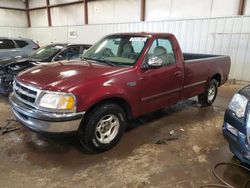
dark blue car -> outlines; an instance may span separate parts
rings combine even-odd
[[[233,97],[225,113],[223,128],[223,132],[224,136],[229,143],[230,150],[244,163],[246,163],[250,165],[250,85],[247,86],[239,90]]]

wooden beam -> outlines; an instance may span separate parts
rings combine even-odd
[[[85,24],[88,24],[88,0],[84,0],[84,13],[85,15],[84,16]]]
[[[239,4],[238,15],[243,15],[244,14],[245,0],[240,0]]]
[[[27,18],[28,27],[31,27],[31,21],[30,16],[29,5],[29,1],[27,0],[25,1],[25,5],[26,11],[25,9]]]
[[[49,8],[50,4],[50,0],[46,0],[46,2],[47,8],[46,6],[47,12],[48,26],[51,27],[52,26],[51,17],[50,6]]]
[[[141,0],[141,16],[140,21],[145,21],[145,0]]]

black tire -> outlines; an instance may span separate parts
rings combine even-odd
[[[117,145],[121,138],[124,132],[125,128],[125,124],[126,122],[124,110],[118,105],[116,104],[107,103],[96,107],[90,113],[86,114],[86,116],[82,122],[78,131],[79,135],[79,139],[82,146],[86,151],[92,153],[103,152],[108,150]],[[119,124],[118,128],[115,127],[112,134],[111,139],[114,135],[114,138],[110,140],[111,141],[106,143],[107,139],[105,141],[105,136],[102,143],[101,138],[101,134],[103,135],[102,131],[106,132],[106,125],[105,124],[107,120],[104,119],[110,116],[113,122],[109,122],[109,127],[112,127],[112,123],[118,124],[116,123],[119,122]],[[110,128],[110,133],[111,131],[112,128]],[[106,133],[109,132],[108,130]],[[99,130],[98,128],[99,125]]]
[[[217,80],[213,79],[212,79],[209,84],[205,92],[199,95],[198,96],[198,101],[201,106],[204,107],[212,105],[213,103],[216,98],[218,90],[218,84]]]

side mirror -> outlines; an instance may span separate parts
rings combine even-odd
[[[153,58],[148,59],[147,63],[149,68],[159,68],[163,66],[163,62],[161,58],[155,57],[151,57]]]

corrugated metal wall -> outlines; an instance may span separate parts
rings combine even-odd
[[[27,28],[21,27],[10,27],[0,26],[0,36],[3,37],[27,37]]]
[[[219,54],[230,55],[232,62],[232,66],[230,74],[230,78],[234,78],[238,80],[243,80],[250,81],[250,74],[248,73],[250,69],[250,47],[249,43],[250,39],[250,16],[243,16],[241,17],[227,17],[213,18],[191,19],[186,19],[162,21],[143,22],[111,24],[85,25],[83,26],[56,27],[32,28],[28,29],[28,35],[34,39],[40,41],[40,44],[47,44],[53,42],[62,42],[66,41],[74,43],[88,43],[92,44],[107,34],[118,32],[132,32],[139,31],[162,32],[170,32],[176,35],[184,52]],[[75,30],[78,36],[77,39],[68,39],[68,30]]]

